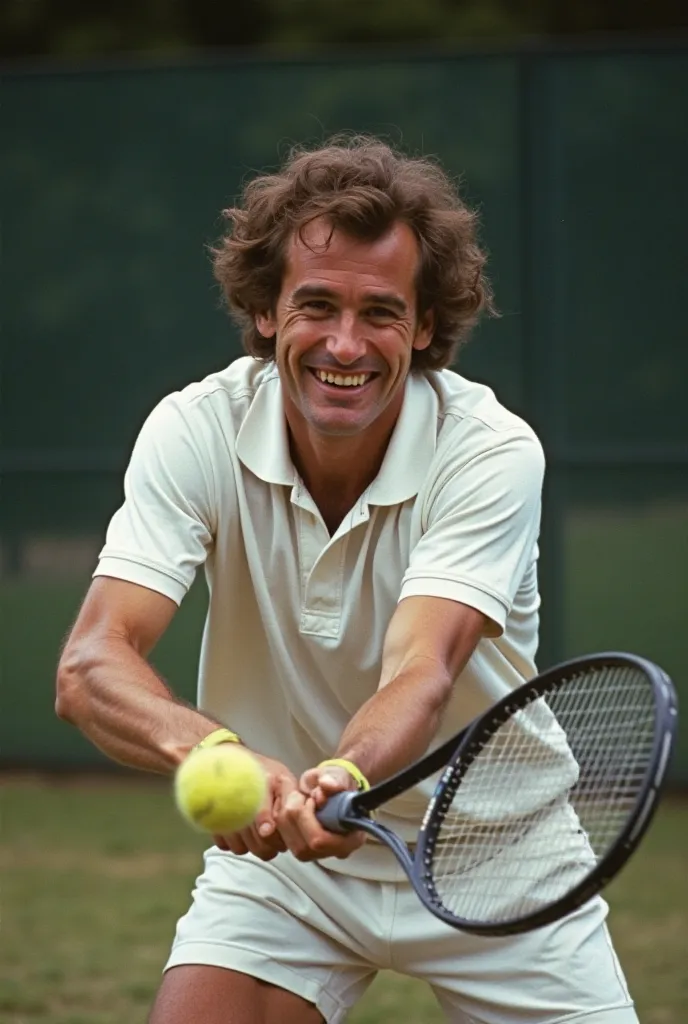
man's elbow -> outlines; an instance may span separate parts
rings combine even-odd
[[[78,725],[86,700],[86,667],[84,655],[76,648],[68,645],[61,657],[58,666],[56,678],[56,688],[55,711],[57,717],[71,724]]]

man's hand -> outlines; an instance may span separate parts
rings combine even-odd
[[[267,778],[267,796],[265,804],[251,825],[239,831],[221,836],[214,836],[215,843],[221,849],[240,855],[251,853],[260,859],[266,861],[272,860],[277,854],[288,850],[278,826],[278,818],[282,802],[291,792],[299,795],[298,782],[293,773],[282,763],[253,752],[265,771]]]
[[[227,835],[214,837],[216,845],[221,849],[240,855],[251,853],[263,861],[270,861],[279,853],[289,851],[300,861],[309,861],[329,857],[345,858],[365,842],[365,834],[357,831],[346,836],[336,835],[325,830],[316,820],[315,811],[334,793],[356,788],[356,783],[345,769],[335,766],[310,769],[297,780],[293,773],[280,762],[255,754],[267,774],[268,794],[266,803],[250,827]]]
[[[300,861],[310,861],[330,857],[345,858],[365,843],[365,833],[357,831],[344,836],[334,834],[321,827],[314,813],[325,803],[327,798],[335,793],[358,788],[355,781],[344,768],[336,766],[325,766],[307,770],[300,778],[297,789],[283,788],[277,818],[279,831],[290,852]]]

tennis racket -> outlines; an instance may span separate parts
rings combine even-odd
[[[529,931],[561,918],[597,894],[616,875],[638,845],[658,803],[676,733],[677,705],[674,687],[663,670],[645,659],[617,652],[592,655],[556,666],[504,697],[460,733],[411,766],[365,792],[344,792],[331,797],[317,815],[326,829],[341,834],[358,828],[391,848],[425,906],[445,923],[471,933],[497,936]],[[391,799],[441,770],[440,776],[422,822],[416,843],[410,846],[371,814]]]

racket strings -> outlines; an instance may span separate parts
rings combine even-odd
[[[449,804],[429,854],[428,868],[436,894],[445,909],[460,919],[484,922],[506,921],[521,917],[559,899],[583,881],[617,841],[637,803],[652,755],[655,729],[654,694],[645,673],[632,667],[609,667],[578,675],[510,717],[487,739],[464,774],[459,787]]]

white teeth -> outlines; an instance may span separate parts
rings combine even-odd
[[[369,379],[369,374],[360,374],[348,376],[344,376],[321,370],[317,370],[316,374],[322,382],[344,387],[361,386]]]

